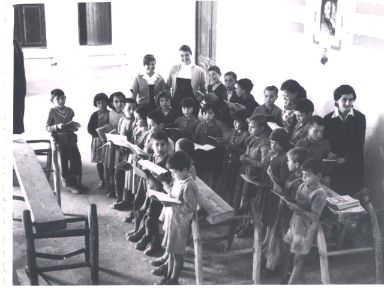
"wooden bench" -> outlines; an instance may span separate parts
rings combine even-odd
[[[84,267],[90,267],[92,284],[98,284],[98,225],[96,205],[92,204],[90,210],[88,217],[77,215],[67,215],[63,213],[55,196],[39,163],[33,150],[26,142],[20,141],[13,141],[14,167],[28,210],[23,210],[23,221],[26,239],[27,261],[27,265],[26,270],[30,280],[31,285],[39,285],[39,275],[45,272],[63,270]],[[35,240],[42,239],[70,237],[81,237],[85,237],[85,247],[62,255],[37,252],[35,249]],[[42,258],[54,260],[63,260],[83,253],[85,254],[85,261],[78,263],[39,267],[37,263],[37,258]],[[71,223],[80,223],[84,225],[80,228],[76,227],[71,227]]]

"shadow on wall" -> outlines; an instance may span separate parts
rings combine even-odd
[[[366,139],[365,148],[366,153],[365,162],[365,186],[372,190],[372,201],[375,207],[380,207],[384,206],[384,127],[384,115],[381,115],[378,120],[375,127],[373,128],[373,132],[370,137]]]

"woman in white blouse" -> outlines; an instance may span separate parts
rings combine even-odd
[[[198,101],[196,96],[202,93],[205,94],[206,92],[205,81],[205,74],[204,70],[200,67],[192,63],[191,57],[192,53],[190,46],[184,45],[180,47],[179,51],[181,58],[181,64],[176,65],[172,67],[167,81],[167,85],[171,88],[172,98],[172,108],[177,112],[181,113],[180,103],[182,99],[189,97],[193,98],[196,102],[196,108],[193,114],[197,115],[198,111]]]
[[[163,78],[163,77],[156,73],[155,72],[156,60],[154,56],[150,54],[144,56],[143,63],[145,71],[137,75],[134,80],[131,89],[132,95],[136,100],[138,105],[147,105],[152,106],[153,109],[156,108],[154,97],[160,92],[167,89],[167,87]]]

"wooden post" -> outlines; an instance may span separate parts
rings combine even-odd
[[[251,210],[253,217],[254,232],[253,259],[253,282],[255,285],[259,285],[261,283],[260,279],[261,269],[261,262],[262,240],[262,236],[261,217],[260,213],[257,210],[255,201],[252,198],[251,203]]]
[[[330,282],[329,269],[328,262],[327,249],[325,236],[323,228],[321,222],[319,222],[317,230],[317,244],[319,252],[320,263],[321,281],[322,284],[329,284]]]
[[[38,280],[38,276],[36,258],[34,241],[33,236],[33,226],[31,218],[31,215],[29,210],[24,210],[23,213],[23,220],[26,240],[27,260],[27,266],[30,282],[30,284],[35,286],[39,284]]]
[[[60,169],[58,153],[58,149],[57,145],[53,144],[51,144],[52,146],[52,162],[54,181],[54,190],[56,194],[58,203],[61,208],[61,186]]]
[[[375,212],[375,211],[370,201],[366,202],[366,207],[369,213],[371,222],[371,226],[374,248],[375,266],[376,280],[376,284],[382,284],[384,283],[383,266],[383,258],[381,242],[381,237],[377,218]]]
[[[203,285],[203,281],[202,258],[202,249],[198,219],[197,213],[196,211],[192,220],[192,232],[194,248],[194,254],[195,270],[196,284],[199,285]]]
[[[99,282],[99,245],[98,228],[97,209],[95,204],[91,204],[91,205],[88,217],[89,226],[90,250],[90,263],[91,281],[92,285],[97,285]]]

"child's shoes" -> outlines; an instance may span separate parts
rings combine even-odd
[[[155,259],[150,262],[151,265],[157,267],[162,266],[168,259],[168,257],[164,257],[164,255],[160,257]]]
[[[145,255],[149,256],[153,256],[163,251],[163,250],[159,242],[158,241],[154,242],[152,240],[152,242],[148,248],[144,251]]]
[[[111,205],[110,204],[110,208],[122,211],[122,210],[126,210],[130,208],[132,208],[132,203],[131,203],[127,201],[123,200],[124,201],[117,201]]]
[[[154,284],[155,285],[166,285],[166,284],[168,281],[168,277],[164,277],[159,281]]]
[[[142,237],[140,241],[136,243],[135,248],[136,249],[142,251],[144,251],[146,247],[150,242],[151,241],[151,237],[147,235],[143,236],[145,237]]]
[[[128,240],[131,242],[138,242],[141,238],[142,240],[142,238],[145,233],[145,229],[142,229],[138,230],[138,231],[134,233],[129,236],[128,235]]]
[[[152,274],[156,276],[166,276],[168,271],[168,265],[166,264],[164,264],[152,270],[151,271]]]
[[[125,222],[128,223],[132,223],[134,219],[135,219],[134,214],[132,210],[130,210],[130,212],[129,210],[125,219]]]

